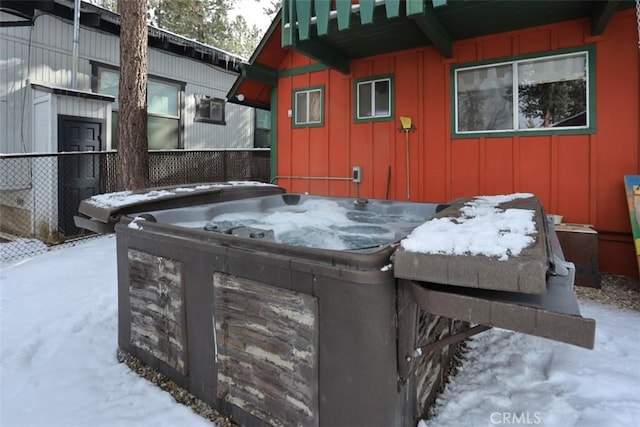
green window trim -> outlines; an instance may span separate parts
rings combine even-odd
[[[277,140],[278,122],[278,87],[271,87],[271,107],[270,112],[271,110],[270,153],[270,183],[274,183],[278,174],[278,144]]]
[[[529,54],[492,60],[481,61],[456,65],[451,67],[450,74],[451,112],[451,137],[455,139],[490,137],[528,136],[563,135],[571,135],[592,134],[597,132],[596,77],[596,52],[595,45],[585,45],[579,47],[549,51],[542,53]],[[525,129],[486,130],[470,131],[458,131],[458,107],[457,76],[458,72],[463,71],[492,67],[507,66],[511,65],[515,71],[514,64],[542,61],[549,59],[574,56],[582,53],[586,54],[586,114],[586,125],[561,128],[552,128],[548,127]],[[513,99],[520,100],[515,94]],[[514,122],[513,126],[517,128],[518,124]],[[518,112],[514,112],[514,118]],[[516,77],[514,72],[514,82]]]
[[[320,127],[324,126],[325,112],[325,85],[318,85],[293,90],[292,97],[292,127],[297,128],[316,127]]]
[[[386,121],[390,121],[394,119],[395,101],[394,76],[390,74],[388,75],[381,75],[357,79],[354,82],[353,90],[354,96],[354,122],[359,123]],[[383,83],[388,81],[388,96],[387,109],[380,113],[375,111],[378,104],[375,90],[378,83]],[[371,110],[369,115],[366,110],[361,114],[361,105],[360,101],[361,97],[361,89],[371,93],[371,98],[368,100],[370,105],[365,106],[364,109]],[[368,98],[366,92],[362,92],[362,96]],[[367,87],[368,83],[372,86]]]
[[[278,71],[278,78],[281,78],[294,76],[317,72],[329,70],[332,69],[328,66],[323,64],[318,63],[314,64],[298,67],[282,70]]]

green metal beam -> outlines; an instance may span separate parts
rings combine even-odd
[[[591,21],[592,26],[591,29],[591,35],[595,36],[600,35],[604,32],[610,20],[616,11],[620,2],[619,0],[610,0],[606,1],[600,1],[595,3]]]
[[[277,118],[278,114],[278,97],[277,95],[278,91],[276,86],[271,89],[271,109],[270,107],[271,115],[271,121],[270,140],[271,144],[270,159],[270,182],[274,182],[273,181],[277,175],[277,157],[278,149],[277,138],[278,122]]]
[[[315,40],[306,40],[304,41],[298,41],[294,44],[293,48],[303,54],[323,64],[344,74],[350,74],[350,66],[349,59],[329,48],[322,43]]]
[[[425,0],[406,0],[406,14],[407,16],[424,13],[424,6]]]
[[[292,20],[292,25],[294,25],[297,19],[298,37],[301,40],[308,40],[310,36],[311,16],[312,2],[308,0],[295,0],[296,4],[296,20]]]
[[[351,8],[351,0],[336,0],[336,7],[338,23],[338,30],[342,30],[350,28]]]
[[[255,63],[250,65],[246,64],[241,64],[241,73],[242,77],[247,79],[256,81],[267,84],[273,87],[277,85],[278,77],[278,70],[259,64]]]
[[[400,1],[398,0],[386,0],[385,3],[386,12],[387,18],[391,18],[400,16],[399,15],[399,11]]]
[[[362,25],[369,24],[373,22],[373,17],[375,6],[375,0],[360,0],[360,19]]]
[[[317,31],[318,35],[324,35],[328,34],[328,27],[331,5],[331,0],[315,0],[314,4],[315,6],[316,23]]]
[[[424,13],[420,14],[411,15],[410,18],[413,19],[418,26],[425,34],[442,55],[447,58],[452,58],[452,42],[451,38],[445,29],[440,23],[431,7],[424,8]],[[407,2],[407,8],[409,5]]]
[[[292,46],[294,41],[295,17],[295,0],[283,0],[282,8],[281,27],[281,45],[284,47]]]

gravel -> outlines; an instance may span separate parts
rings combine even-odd
[[[609,274],[601,274],[601,288],[594,288],[579,286],[575,286],[574,290],[579,300],[590,299],[604,304],[613,305],[622,308],[636,311],[640,311],[640,280],[625,276]]]
[[[171,394],[175,401],[191,408],[194,412],[213,423],[216,427],[237,427],[238,425],[233,422],[228,418],[222,415],[203,401],[179,386],[172,380],[145,364],[139,359],[119,349],[117,355],[118,361],[125,364],[132,370],[142,377],[154,384],[163,390]]]

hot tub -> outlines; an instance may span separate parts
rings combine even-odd
[[[438,205],[382,201],[326,198],[294,194],[281,194],[177,209],[141,212],[116,225],[118,244],[120,316],[119,346],[151,364],[241,424],[264,423],[274,425],[413,425],[416,384],[398,381],[396,280],[387,265],[395,243],[418,225],[434,215]],[[283,227],[283,222],[302,222],[300,228]],[[449,321],[437,325],[449,329]],[[131,221],[132,217],[148,219]]]
[[[592,343],[593,321],[581,318],[572,294],[573,276],[569,263],[561,274],[552,269],[562,260],[553,230],[541,234],[538,250],[545,255],[541,266],[549,271],[543,291],[531,288],[532,295],[498,288],[486,289],[483,281],[473,290],[463,283],[435,283],[419,280],[421,257],[398,252],[398,242],[424,221],[448,213],[453,207],[445,205],[290,194],[276,190],[261,196],[235,196],[173,208],[128,210],[114,228],[117,236],[119,347],[144,361],[242,425],[375,425],[412,426],[429,408],[457,340],[463,339],[470,323],[508,328],[588,347]],[[498,275],[510,268],[488,269]],[[391,259],[401,267],[400,274],[393,268]],[[522,261],[511,268],[522,269]],[[535,326],[547,322],[548,328]],[[541,262],[534,262],[536,272]]]

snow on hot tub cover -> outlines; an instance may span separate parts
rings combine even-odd
[[[526,248],[532,245],[535,240],[536,229],[534,219],[535,211],[531,209],[513,208],[501,209],[499,205],[513,200],[534,198],[533,194],[527,193],[518,193],[510,195],[484,196],[476,197],[465,203],[459,210],[460,216],[434,218],[413,230],[411,234],[400,243],[407,251],[434,254],[457,255],[481,255],[498,258],[498,260],[505,261],[511,256],[518,256]]]
[[[181,186],[173,188],[164,188],[145,190],[140,192],[128,191],[115,192],[95,195],[86,200],[86,203],[103,208],[118,207],[146,202],[151,200],[163,198],[173,197],[182,193],[191,193],[199,191],[232,186],[273,186],[275,185],[252,181],[231,181],[222,183],[200,184],[193,186]]]
[[[78,211],[85,217],[74,217],[78,226],[94,231],[91,222],[110,223],[120,215],[155,209],[164,209],[188,206],[215,201],[228,200],[272,194],[283,193],[284,189],[276,185],[253,181],[230,181],[227,182],[191,184],[176,186],[171,186],[152,188],[134,191],[123,191],[96,195],[81,201]]]
[[[537,294],[543,294],[546,290],[546,275],[548,268],[548,259],[544,221],[545,216],[542,206],[532,193],[516,193],[511,195],[483,196],[458,200],[416,229],[406,238],[401,241],[401,246],[394,257],[394,268],[396,277],[460,286]]]

